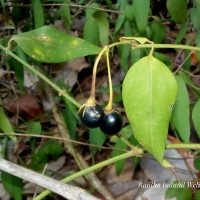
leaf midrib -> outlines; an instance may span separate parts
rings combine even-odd
[[[153,152],[152,154],[154,155],[154,147],[153,149],[154,145],[153,137],[152,124],[152,70],[153,72],[152,67],[153,67],[152,62],[152,58],[150,55],[149,62],[149,107],[150,127],[151,143],[152,152]]]

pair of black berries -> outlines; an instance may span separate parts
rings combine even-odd
[[[91,128],[95,128],[100,127],[101,131],[106,134],[109,135],[114,135],[118,133],[121,130],[123,122],[122,118],[119,112],[115,111],[116,110],[107,111],[103,111],[103,110],[100,105],[96,105],[94,106],[86,106],[82,107],[79,111],[79,116],[81,121],[86,127]]]

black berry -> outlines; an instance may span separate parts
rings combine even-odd
[[[83,124],[89,128],[94,128],[99,127],[104,116],[104,112],[100,106],[99,105],[91,106],[86,106],[88,105],[84,106],[84,107],[80,109],[79,114],[80,119]]]
[[[100,128],[102,131],[104,133],[108,135],[114,135],[116,134],[121,130],[123,122],[122,117],[120,113],[114,110],[113,110],[109,112],[105,112],[105,114],[102,122]]]

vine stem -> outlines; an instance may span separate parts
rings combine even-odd
[[[72,103],[79,108],[82,106],[73,98],[63,90],[55,84],[44,75],[37,70],[35,68],[24,61],[16,55],[13,53],[11,51],[0,44],[0,49],[1,49],[6,52],[6,54],[10,55],[11,56],[21,63],[22,64],[36,75],[42,79],[44,81],[53,87],[59,94],[60,95],[62,95]]]
[[[135,147],[134,149],[126,153],[124,153],[118,156],[114,157],[111,158],[102,162],[85,169],[78,172],[65,178],[61,180],[61,182],[66,183],[70,182],[70,181],[74,180],[79,177],[83,176],[91,172],[108,165],[118,161],[122,159],[124,159],[135,156],[141,156],[143,154],[143,150],[139,148]],[[52,192],[48,190],[46,190],[41,193],[35,198],[32,200],[40,200]]]
[[[178,143],[180,144],[168,144],[166,145],[166,149],[200,149],[200,144],[197,143],[195,144],[196,143],[192,144]]]
[[[196,51],[200,51],[200,47],[191,46],[187,45],[183,45],[167,44],[157,44],[153,43],[155,44],[139,44],[134,47],[135,48],[152,48],[152,46],[155,48],[168,48],[179,49],[192,50]]]

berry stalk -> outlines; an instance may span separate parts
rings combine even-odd
[[[110,68],[109,53],[109,49],[107,49],[106,54],[107,67],[108,75],[109,89],[109,101],[106,107],[105,106],[105,111],[110,111],[112,110],[113,100],[113,94],[112,81]]]
[[[104,53],[107,49],[109,47],[105,46],[101,51],[96,59],[93,70],[92,80],[91,89],[90,98],[89,98],[87,103],[91,103],[89,104],[94,103],[94,105],[96,100],[95,95],[95,90],[96,80],[96,76],[98,64],[100,60],[100,59]]]

